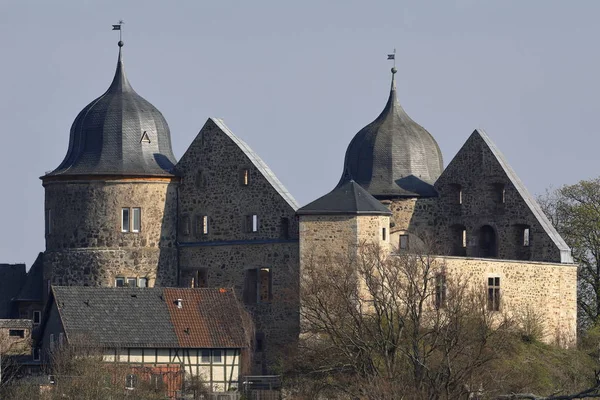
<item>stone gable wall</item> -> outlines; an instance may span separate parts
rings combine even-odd
[[[51,210],[52,232],[46,236],[46,251],[44,257],[44,279],[51,279],[54,284],[114,286],[116,276],[148,278],[150,283],[165,286],[176,285],[177,271],[176,229],[177,199],[176,183],[138,180],[101,180],[45,183],[45,208]],[[141,207],[141,232],[121,232],[121,211],[123,207]]]
[[[497,241],[497,257],[504,259],[516,259],[555,262],[560,262],[560,251],[548,235],[510,180],[492,152],[482,138],[477,134],[473,134],[445,170],[434,186],[439,192],[436,229],[441,242],[446,249],[447,254],[451,254],[452,243],[456,241],[456,232],[451,231],[453,226],[465,226],[467,233],[467,241],[466,256],[480,257],[479,229],[485,225],[491,226],[495,232]],[[522,234],[524,226],[530,228],[530,246],[524,246]],[[462,205],[457,202],[457,189],[456,184],[462,188]],[[504,187],[504,203],[500,199],[499,190],[497,185]]]
[[[271,184],[234,140],[210,119],[190,146],[176,167],[182,179],[179,189],[179,226],[178,235],[181,276],[180,286],[190,285],[192,279],[198,270],[206,271],[206,284],[210,287],[233,287],[239,299],[243,299],[247,270],[265,268],[270,269],[272,301],[246,305],[254,319],[265,351],[255,354],[255,372],[261,373],[275,366],[287,347],[295,342],[299,331],[298,294],[299,255],[298,250],[298,223],[294,209]],[[249,218],[253,214],[258,215],[258,232],[251,232]],[[208,233],[203,233],[202,219],[205,215],[208,219]],[[248,170],[248,184],[244,185],[244,170]]]

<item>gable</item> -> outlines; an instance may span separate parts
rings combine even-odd
[[[204,135],[218,135],[225,138],[237,147],[240,151],[247,164],[253,166],[270,185],[276,192],[294,211],[300,207],[291,194],[279,180],[266,164],[246,143],[236,136],[232,132],[221,119],[213,118],[209,118],[197,136],[187,150],[176,166],[176,170],[182,174],[189,170],[195,165],[206,165],[210,164],[214,167],[222,160],[216,159],[212,159],[206,154],[202,157],[205,152],[203,148]],[[216,149],[208,149],[212,153],[217,153]]]
[[[444,171],[435,185],[443,198],[442,202],[447,201],[448,187],[452,185],[459,185],[465,189],[465,196],[471,196],[467,202],[462,208],[462,218],[474,220],[486,215],[491,224],[495,224],[501,229],[511,223],[517,223],[526,226],[530,225],[545,236],[541,241],[538,237],[537,250],[534,259],[541,261],[559,261],[563,263],[572,263],[571,250],[552,225],[534,198],[528,191],[523,183],[509,164],[504,156],[483,130],[479,129],[474,131]],[[485,204],[485,190],[496,183],[504,185],[513,202],[496,215]],[[550,256],[551,252],[557,256]]]

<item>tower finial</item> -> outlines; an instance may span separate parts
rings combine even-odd
[[[397,71],[396,64],[396,57],[395,59],[396,54],[396,50],[394,47],[394,50],[392,54],[388,54],[387,59],[389,60],[393,60],[393,66],[391,69],[392,75],[392,79],[391,90],[396,90],[395,75]]]
[[[124,23],[124,21],[123,20],[119,20],[119,23],[115,25],[112,25],[112,30],[118,30],[119,32],[119,40],[118,45],[119,47],[123,47],[122,34],[122,26]]]

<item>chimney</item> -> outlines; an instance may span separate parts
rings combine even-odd
[[[183,300],[179,298],[180,299],[177,299],[175,303],[176,303],[177,308],[180,309],[182,308],[182,304]]]

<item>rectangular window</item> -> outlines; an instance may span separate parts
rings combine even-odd
[[[141,208],[133,208],[132,211],[133,211],[132,226],[132,232],[140,232],[141,230]]]
[[[526,247],[530,245],[530,229],[528,228],[524,228],[523,231],[523,246],[525,246]]]
[[[409,236],[407,235],[400,235],[400,249],[403,250],[408,250],[409,246]]]
[[[289,224],[289,218],[285,217],[282,217],[281,220],[281,237],[284,239],[289,239],[290,236],[289,231],[290,229]]]
[[[202,234],[204,235],[208,234],[209,230],[209,220],[208,216],[204,215],[201,220],[202,228]]]
[[[243,186],[248,186],[249,184],[249,170],[247,169],[243,169],[241,172],[241,182]]]
[[[130,287],[137,287],[137,278],[133,277],[129,277],[131,278],[127,278],[127,286]]]
[[[64,342],[64,334],[65,333],[61,332],[59,334],[58,340],[59,338],[58,344],[59,342],[59,346],[63,346]]]
[[[39,325],[41,321],[41,311],[36,311],[38,310],[34,311],[33,312],[33,324],[35,325]]]
[[[387,238],[387,235],[386,228],[382,228],[382,239],[384,242]]]
[[[51,351],[53,351],[55,347],[55,336],[54,334],[50,334],[49,337],[49,346]]]
[[[202,268],[196,271],[195,271],[194,275],[192,279],[192,287],[199,288],[203,288],[208,287],[208,283],[207,280],[208,276],[208,272],[206,268]]]
[[[488,277],[488,294],[487,298],[488,308],[489,311],[500,311],[500,277]]]
[[[137,385],[137,376],[133,374],[128,374],[126,377],[126,386],[125,384],[126,389],[134,389]]]
[[[210,363],[211,361],[211,354],[210,350],[202,350],[201,353],[201,362],[204,363]]]
[[[467,247],[467,233],[466,229],[463,229],[462,232],[462,247],[465,248]]]
[[[33,361],[40,361],[41,357],[40,356],[40,349],[37,347],[35,347],[32,349]]]
[[[46,211],[45,226],[45,231],[46,235],[48,235],[52,233],[52,214],[51,209],[47,209]]]
[[[260,268],[260,277],[259,296],[259,301],[262,303],[270,301],[272,297],[271,290],[271,270],[268,268]]]
[[[220,350],[213,350],[213,363],[221,363],[222,361],[222,351]]]
[[[9,332],[9,336],[14,337],[24,338],[25,336],[25,331],[23,330],[10,329]]]
[[[259,269],[250,269],[246,270],[246,275],[244,293],[244,300],[246,304],[267,303],[272,300],[272,272],[270,268],[261,268]]]
[[[446,278],[445,274],[441,273],[435,276],[435,305],[436,309],[440,309],[445,307],[446,297]]]
[[[138,281],[138,287],[143,288],[149,287],[148,286],[148,279],[146,278],[139,278]]]
[[[458,204],[462,205],[463,203],[463,192],[461,188],[459,188],[458,191]]]
[[[258,222],[258,216],[255,214],[251,214],[253,215],[248,215],[246,218],[246,224],[247,232],[254,233],[258,232],[259,227]]]
[[[130,209],[128,208],[122,208],[122,232],[129,232],[130,230]]]
[[[181,217],[180,222],[180,233],[183,235],[189,235],[190,233],[190,217],[186,215],[185,215]]]
[[[115,286],[118,287],[124,287],[125,285],[125,278],[121,277],[117,277],[115,280]]]

